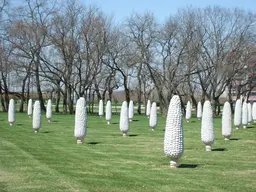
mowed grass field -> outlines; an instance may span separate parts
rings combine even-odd
[[[249,191],[256,192],[256,125],[252,124],[246,129],[233,130],[232,140],[225,141],[221,135],[221,118],[215,118],[215,141],[212,152],[206,152],[205,147],[200,138],[200,121],[193,117],[189,123],[184,121],[184,153],[179,163],[181,168],[173,169],[169,168],[169,160],[164,156],[163,149],[165,118],[159,116],[159,122],[156,131],[152,132],[148,125],[148,119],[144,116],[135,116],[134,121],[130,123],[129,137],[123,138],[119,129],[119,115],[114,115],[110,126],[106,124],[105,118],[100,118],[95,115],[88,116],[87,136],[83,145],[77,145],[73,135],[74,129],[74,115],[53,114],[53,121],[49,123],[42,115],[42,127],[37,135],[32,128],[32,120],[24,113],[16,113],[16,124],[11,127],[7,121],[7,113],[0,113],[0,192],[42,192],[46,191],[53,192],[63,191],[68,192],[126,192],[130,191],[147,192],[194,191],[209,191],[213,192],[236,191],[242,192]]]

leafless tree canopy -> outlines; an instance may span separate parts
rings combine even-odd
[[[68,1],[25,0],[18,6],[7,4],[7,0],[0,0],[0,35],[0,98],[2,109],[7,111],[10,96],[15,96],[21,100],[20,111],[24,110],[24,104],[30,98],[39,99],[44,110],[44,98],[52,98],[56,105],[56,112],[60,111],[59,106],[62,101],[64,113],[74,113],[73,105],[78,97],[86,97],[89,104],[89,111],[93,113],[93,103],[94,99],[112,100],[114,92],[118,89],[125,90],[125,100],[129,101],[134,92],[136,96],[135,100],[138,107],[138,114],[142,113],[141,106],[149,99],[157,101],[163,114],[166,112],[169,101],[173,94],[178,94],[184,103],[190,99],[195,106],[199,100],[211,99],[215,113],[220,105],[220,97],[226,92],[226,99],[232,101],[234,96],[247,98],[252,93],[256,86],[255,72],[255,49],[255,14],[238,8],[228,9],[217,6],[195,9],[190,7],[179,10],[163,23],[158,23],[153,13],[149,12],[141,13],[133,13],[118,25],[98,7],[84,5],[75,0]]]

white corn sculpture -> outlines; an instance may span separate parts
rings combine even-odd
[[[225,102],[223,109],[222,120],[222,135],[224,136],[225,140],[229,140],[232,134],[232,118],[231,107],[229,102]]]
[[[244,100],[242,107],[242,124],[244,129],[247,128],[248,120],[248,107],[246,102]]]
[[[202,105],[200,101],[199,100],[197,107],[197,118],[200,120],[202,117]]]
[[[206,145],[206,151],[211,151],[211,146],[214,142],[214,128],[213,117],[213,113],[210,101],[208,100],[207,99],[204,103],[203,108],[202,118],[201,125],[201,138],[202,142]]]
[[[32,99],[29,99],[28,104],[27,113],[29,117],[30,118],[31,118],[33,110],[33,108]]]
[[[155,102],[153,102],[152,105],[150,113],[149,124],[152,129],[152,131],[155,131],[155,129],[157,125],[157,107]]]
[[[242,104],[240,99],[239,98],[236,102],[235,107],[234,120],[234,124],[236,127],[236,129],[239,129],[240,125],[241,127],[242,119]]]
[[[46,117],[48,120],[48,122],[51,122],[52,116],[52,103],[50,98],[47,103],[46,113]]]
[[[38,132],[41,127],[41,108],[40,103],[39,101],[35,101],[34,105],[33,114],[33,128],[35,131],[35,133],[39,133]]]
[[[120,129],[121,130],[124,137],[127,136],[127,132],[129,131],[129,125],[128,112],[127,101],[123,101],[121,109],[120,117],[120,121],[119,125]]]
[[[178,166],[178,161],[182,155],[184,150],[183,132],[182,119],[181,102],[179,96],[175,95],[174,95],[171,100],[169,105],[167,117],[166,122],[165,132],[164,143],[164,152],[166,156],[170,159],[170,164],[171,168],[177,168]]]
[[[15,122],[16,116],[15,112],[16,110],[15,103],[14,99],[12,99],[9,101],[8,114],[8,121],[11,127],[12,126],[13,126]]]
[[[191,103],[192,102],[188,101],[186,107],[186,119],[188,123],[191,117]]]
[[[146,114],[149,119],[151,107],[151,103],[149,99],[147,102],[146,110]]]
[[[134,107],[133,102],[134,101],[130,100],[129,105],[129,112],[128,117],[129,115],[129,121],[132,121],[134,114]]]
[[[103,107],[103,100],[100,100],[99,103],[99,109],[98,113],[101,118],[104,114]]]
[[[84,140],[85,136],[86,138],[87,121],[87,115],[85,99],[82,97],[80,97],[77,101],[76,105],[75,118],[75,123],[74,136],[75,136],[77,140],[77,144],[83,144]]]
[[[108,126],[110,123],[110,121],[112,117],[112,111],[111,102],[112,101],[108,100],[106,106],[106,112],[105,116]]]

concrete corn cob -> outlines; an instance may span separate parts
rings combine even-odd
[[[229,140],[232,134],[232,118],[231,107],[229,102],[225,102],[223,109],[222,120],[222,135],[224,136],[225,140]]]
[[[123,101],[121,109],[120,117],[120,121],[119,125],[120,129],[121,130],[124,137],[127,136],[127,132],[129,131],[129,125],[128,112],[127,101]]]
[[[173,169],[174,168],[178,167],[178,161],[182,155],[184,150],[183,131],[182,119],[181,102],[179,96],[175,95],[174,95],[171,100],[169,105],[167,117],[166,122],[165,132],[164,143],[164,152],[166,156],[170,159],[170,165]]]
[[[39,133],[38,132],[41,127],[41,108],[40,103],[39,101],[35,101],[34,105],[33,114],[33,128],[35,131],[35,133]]]
[[[76,104],[75,119],[75,123],[74,136],[75,136],[77,140],[77,144],[82,144],[86,136],[87,122],[87,114],[85,100],[83,97],[80,97],[77,102]]]
[[[201,138],[202,142],[206,145],[206,151],[211,151],[211,146],[214,142],[214,128],[213,117],[213,113],[210,101],[208,100],[207,99],[204,103],[203,108],[202,118],[201,125]]]
[[[12,98],[9,103],[8,112],[8,121],[11,127],[12,126],[13,126],[15,122],[16,117],[15,110],[16,110],[15,106],[15,102]]]
[[[152,129],[152,131],[154,131],[157,125],[157,107],[155,102],[153,102],[152,105],[150,113],[149,124]]]

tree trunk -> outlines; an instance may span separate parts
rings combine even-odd
[[[124,77],[124,82],[125,96],[127,103],[131,102],[130,101],[130,91],[128,87],[127,77],[125,75]]]
[[[95,92],[93,92],[92,97],[92,111],[91,109],[92,113],[94,113],[94,104],[95,96]]]
[[[2,109],[5,113],[7,110],[5,106],[3,95],[2,90],[2,85],[0,80],[0,97],[2,108]]]
[[[138,107],[137,112],[140,116],[141,114],[141,110],[142,96],[142,88],[141,77],[142,63],[140,63],[140,64],[137,75],[138,85],[139,86],[138,89],[138,94],[137,92],[138,96]]]
[[[197,114],[197,102],[193,94],[191,95],[190,95],[192,102],[195,108],[195,114]]]
[[[61,112],[59,110],[59,106],[61,93],[59,89],[57,91],[56,99],[55,112],[57,113]]]
[[[35,64],[35,75],[36,79],[37,93],[39,98],[41,109],[42,111],[46,111],[45,104],[44,106],[44,101],[41,89],[40,79],[39,72],[39,66],[40,64],[39,57],[38,55],[37,60]]]
[[[67,97],[66,92],[63,96],[63,113],[66,114],[67,112]]]
[[[141,85],[138,86],[140,87],[138,91],[138,96],[137,94],[138,98],[137,96],[138,102],[138,107],[137,111],[138,115],[141,115],[142,114],[141,110],[142,98]]]
[[[219,97],[214,97],[212,100],[212,108],[214,116],[216,116],[220,114],[220,108]]]
[[[112,99],[113,91],[111,90],[107,93],[109,93],[109,100],[112,101]]]
[[[69,84],[68,89],[68,103],[69,113],[72,114],[74,113],[73,105],[72,90],[71,86]]]
[[[30,97],[30,76],[28,77],[27,86],[27,93],[26,97],[27,107],[28,109],[28,104]]]
[[[21,96],[21,100],[20,105],[19,112],[24,112],[24,106],[25,96],[25,92],[26,80],[28,76],[26,74],[26,76],[23,80],[22,89]]]
[[[231,108],[231,111],[233,115],[234,113],[234,109],[232,95],[232,83],[229,83],[228,90],[228,100],[230,104]]]
[[[9,92],[6,79],[5,76],[4,78],[2,74],[2,79],[3,83],[4,93],[5,107],[6,111],[8,111],[9,103]]]
[[[160,113],[165,116],[166,116],[168,110],[168,106],[169,106],[166,102],[166,101],[163,95],[163,93],[161,90],[156,92],[158,92],[158,93],[160,108]]]

